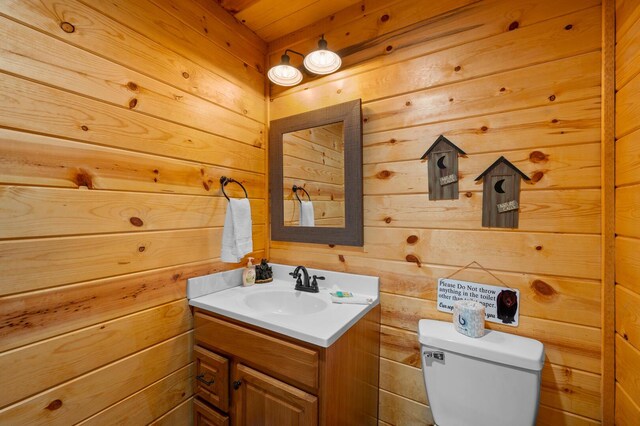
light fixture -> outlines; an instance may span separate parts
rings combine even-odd
[[[341,58],[334,52],[327,49],[327,44],[323,34],[318,43],[318,49],[308,54],[304,59],[304,65],[307,70],[315,74],[324,75],[332,73],[338,70],[341,65]]]
[[[290,52],[298,54],[304,58],[302,54],[289,49],[288,48],[281,57],[281,62],[277,65],[271,68],[268,72],[268,78],[274,83],[281,86],[294,86],[302,81],[303,76],[300,70],[290,64],[290,58],[286,52]]]
[[[303,57],[303,62],[305,69],[314,74],[323,75],[332,73],[339,69],[341,65],[341,58],[335,53],[327,49],[327,43],[323,34],[318,43],[318,49],[312,52],[306,56],[300,53],[290,49],[285,50],[285,53],[281,56],[281,60],[279,64],[272,67],[268,72],[268,79],[275,84],[282,86],[294,86],[302,81],[303,75],[299,69],[290,64],[290,57],[286,54],[289,52],[297,54]]]

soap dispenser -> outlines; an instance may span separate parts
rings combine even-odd
[[[252,262],[253,262],[254,258],[249,256],[248,260],[247,265],[243,272],[242,278],[243,286],[250,286],[254,284],[255,284],[256,276],[255,267]]]

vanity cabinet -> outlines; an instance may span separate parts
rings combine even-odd
[[[356,323],[328,348],[321,347],[196,308],[195,317],[196,406],[194,411],[196,425],[218,425],[225,421],[234,426],[249,425],[377,425],[380,307],[376,306]],[[202,407],[211,410],[209,417]]]

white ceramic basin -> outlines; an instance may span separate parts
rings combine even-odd
[[[328,308],[330,303],[309,293],[294,291],[273,290],[271,291],[265,291],[249,294],[244,297],[244,302],[249,308],[262,313],[268,313],[286,315],[307,315],[319,312]]]
[[[308,293],[294,290],[295,282],[290,275],[296,266],[272,264],[274,282],[245,287],[241,286],[242,269],[237,269],[189,279],[188,290],[190,305],[226,317],[326,348],[332,344],[356,322],[379,304],[379,279],[375,277],[312,269],[308,269],[309,273],[326,277],[320,286],[319,293]],[[348,291],[373,298],[375,302],[369,305],[341,304],[332,303],[330,292],[337,290]],[[194,295],[196,287],[201,294]]]

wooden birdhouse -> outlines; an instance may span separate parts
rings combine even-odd
[[[531,179],[504,157],[502,156],[490,166],[479,176],[474,180],[478,181],[484,178],[483,187],[483,208],[482,227],[513,228],[518,228],[519,212],[519,204],[520,182],[521,178],[527,181]]]
[[[428,178],[429,200],[442,200],[457,199],[459,194],[458,185],[458,155],[467,155],[459,148],[444,136],[440,135],[427,151],[421,156],[421,160],[428,159]]]

